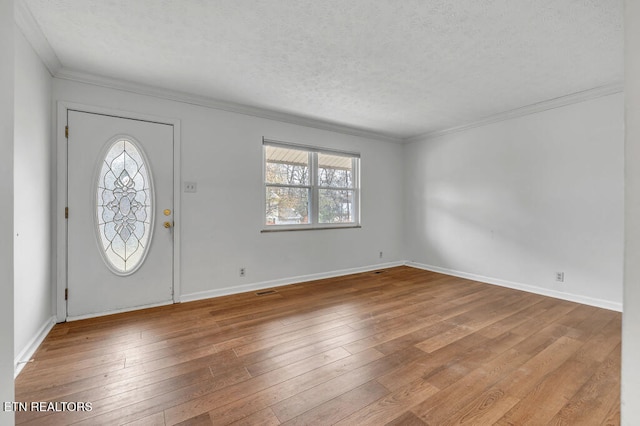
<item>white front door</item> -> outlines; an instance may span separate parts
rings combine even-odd
[[[67,316],[71,318],[93,316],[171,302],[173,291],[173,125],[68,110],[68,163],[67,287],[68,291]]]

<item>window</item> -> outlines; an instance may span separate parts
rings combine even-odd
[[[263,140],[264,160],[265,210],[265,230],[311,229],[359,226],[359,154],[340,152]]]
[[[109,148],[105,157],[100,159],[98,181],[96,187],[96,222],[102,255],[107,265],[118,275],[129,275],[135,272],[144,260],[150,242],[153,214],[153,202],[151,186],[151,178],[142,152],[133,141],[119,138]]]

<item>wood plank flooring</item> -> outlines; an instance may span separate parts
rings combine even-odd
[[[16,401],[91,402],[92,411],[17,411],[16,424],[41,425],[306,425],[452,425],[456,424],[503,425],[619,425],[621,313],[401,266],[386,270],[281,287],[271,294],[248,293],[56,325],[16,381]]]

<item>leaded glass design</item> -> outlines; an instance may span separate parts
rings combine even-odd
[[[101,164],[97,184],[97,219],[98,233],[103,255],[108,265],[118,274],[127,275],[133,273],[142,263],[151,239],[152,209],[153,204],[150,173],[140,149],[131,140],[118,139],[109,148]]]

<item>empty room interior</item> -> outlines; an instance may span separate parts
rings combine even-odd
[[[0,184],[2,204],[0,331],[0,424],[263,425],[640,424],[640,404],[640,135],[640,5],[631,0],[295,1],[96,1],[0,0],[2,147]]]

